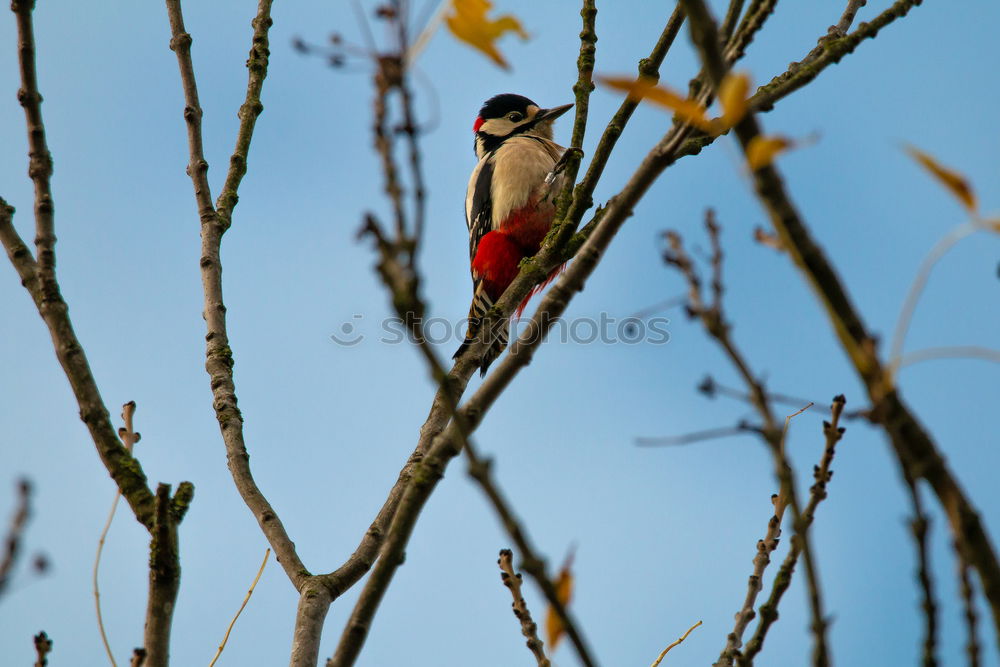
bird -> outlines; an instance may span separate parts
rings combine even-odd
[[[554,121],[571,108],[573,103],[544,109],[526,97],[506,92],[490,98],[483,104],[473,125],[475,153],[478,161],[470,176],[466,195],[465,214],[469,235],[470,266],[473,284],[473,293],[465,339],[453,357],[458,358],[480,335],[484,316],[518,275],[520,261],[536,254],[555,217],[556,199],[566,180],[556,167],[567,150],[552,140]],[[509,334],[509,319],[493,331],[493,338],[480,362],[480,374],[485,375],[488,368],[507,346]],[[518,314],[525,307],[530,295],[519,305]],[[557,269],[549,277],[549,281],[558,273]]]

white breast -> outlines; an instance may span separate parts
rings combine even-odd
[[[528,137],[513,137],[503,143],[496,151],[494,157],[494,170],[491,191],[493,228],[497,227],[500,221],[506,219],[510,212],[524,206],[552,169],[563,149],[552,142],[544,142]],[[474,171],[473,178],[477,177]]]

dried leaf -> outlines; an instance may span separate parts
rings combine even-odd
[[[707,111],[705,107],[692,99],[684,97],[672,90],[664,86],[659,86],[651,79],[647,77],[640,77],[636,79],[629,77],[611,77],[597,76],[597,80],[602,84],[610,88],[626,93],[631,100],[646,100],[675,112],[681,119],[706,132],[716,134],[719,128],[707,116]]]
[[[486,55],[501,68],[509,69],[509,65],[495,45],[496,41],[507,32],[515,32],[523,41],[529,38],[517,18],[512,15],[504,15],[492,20],[486,16],[492,8],[492,3],[488,0],[452,0],[452,8],[455,13],[444,18],[449,29],[456,38],[465,42]]]
[[[908,145],[904,147],[909,155],[928,171],[962,203],[969,212],[975,214],[977,210],[977,201],[971,186],[966,178],[958,172],[943,166],[933,157],[916,147]]]
[[[795,146],[795,142],[785,137],[778,135],[768,137],[759,135],[752,139],[746,150],[747,161],[751,170],[756,170],[771,164],[777,155]]]
[[[556,596],[565,609],[568,605],[572,596],[574,578],[570,570],[574,554],[570,552],[558,574],[554,584],[556,591]],[[550,651],[554,651],[565,632],[565,628],[554,608],[550,605],[547,611],[545,625],[547,642],[550,647]]]
[[[733,127],[746,115],[749,107],[748,102],[751,83],[749,75],[745,73],[735,73],[729,72],[723,80],[719,88],[718,97],[723,113],[721,117],[722,123],[726,128]]]

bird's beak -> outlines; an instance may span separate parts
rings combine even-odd
[[[552,108],[540,110],[535,117],[536,122],[552,121],[562,115],[574,106],[572,103]]]

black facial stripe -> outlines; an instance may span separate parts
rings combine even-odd
[[[544,122],[544,119],[538,119],[536,118],[515,127],[510,133],[500,136],[490,134],[481,130],[476,134],[483,142],[483,147],[486,152],[492,151],[499,147],[503,142],[512,137],[526,132],[532,129],[540,122]]]
[[[501,136],[494,136],[482,131],[481,131],[476,134],[481,141],[483,150],[487,153],[494,151],[511,135]]]

